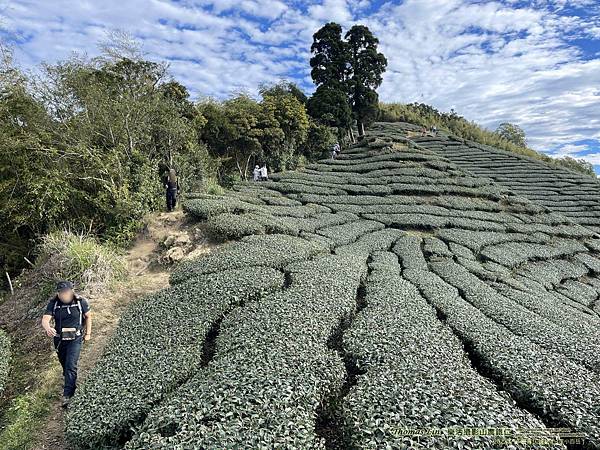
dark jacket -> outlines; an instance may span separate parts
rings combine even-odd
[[[174,182],[170,181],[169,177],[166,177],[164,183],[164,187],[169,190],[174,191],[179,191],[180,189],[179,181],[178,180]]]

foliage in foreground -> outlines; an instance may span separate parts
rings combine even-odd
[[[8,271],[24,266],[23,256],[31,254],[36,238],[57,229],[88,230],[114,242],[127,243],[137,232],[143,215],[164,203],[160,177],[167,167],[174,166],[179,169],[188,185],[193,183],[192,175],[201,177],[208,165],[206,148],[198,139],[197,129],[204,122],[189,100],[186,88],[169,79],[164,65],[139,59],[104,57],[90,60],[75,57],[67,61],[43,66],[41,78],[28,77],[7,60],[0,74],[0,220],[0,264]]]
[[[223,101],[204,100],[193,104],[186,88],[168,75],[166,64],[147,61],[135,54],[125,58],[109,47],[106,55],[92,59],[77,57],[52,65],[43,65],[40,78],[28,76],[14,65],[10,56],[0,62],[0,183],[0,266],[12,273],[25,266],[23,256],[33,257],[36,239],[57,229],[85,230],[113,243],[125,245],[138,233],[144,214],[159,209],[164,203],[164,192],[161,180],[167,168],[177,169],[183,191],[221,192],[218,182],[225,185],[236,179],[247,179],[255,164],[266,163],[270,171],[292,169],[326,154],[335,140],[336,130],[309,117],[305,106],[306,98],[296,86],[286,82],[260,88],[260,101],[241,94]]]
[[[261,296],[281,287],[283,283],[283,274],[277,270],[266,268],[246,268],[215,274],[196,276],[192,280],[154,294],[134,303],[122,317],[119,328],[107,347],[107,352],[79,390],[75,400],[70,407],[67,419],[66,438],[73,447],[94,449],[117,444],[130,435],[132,427],[136,426],[148,411],[201,367],[207,351],[202,344],[223,316],[237,306],[247,301],[258,300]]]
[[[3,330],[0,330],[0,396],[3,393],[8,377],[10,366],[11,351],[10,340],[9,338]]]

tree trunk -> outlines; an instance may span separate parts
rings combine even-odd
[[[359,138],[362,138],[364,135],[364,125],[362,121],[363,120],[357,119],[357,125]]]

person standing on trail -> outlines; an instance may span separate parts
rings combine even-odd
[[[85,298],[75,293],[72,282],[66,281],[59,281],[56,286],[56,295],[50,299],[42,319],[42,327],[48,336],[53,338],[54,347],[63,370],[64,382],[62,407],[67,407],[76,389],[78,362],[82,343],[91,339],[92,320],[89,303]],[[54,327],[49,323],[53,317]]]
[[[261,175],[261,171],[259,167],[259,165],[256,165],[253,171],[253,179],[255,182],[260,180]]]
[[[268,173],[267,169],[266,164],[262,164],[264,165],[260,168],[260,176],[262,181],[267,181],[268,179]]]
[[[176,205],[177,200],[177,196],[180,192],[180,188],[177,175],[175,169],[170,169],[165,180],[164,186],[166,190],[166,195],[167,211],[172,212]]]
[[[341,149],[339,143],[336,142],[332,147],[332,159],[334,159],[338,156],[341,151]]]

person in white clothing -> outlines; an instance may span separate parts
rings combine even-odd
[[[262,181],[264,181],[268,180],[268,173],[267,169],[266,164],[262,164],[264,165],[260,168],[260,176]]]
[[[254,181],[258,181],[260,180],[261,172],[259,166],[260,165],[256,165],[253,171],[253,179]]]

